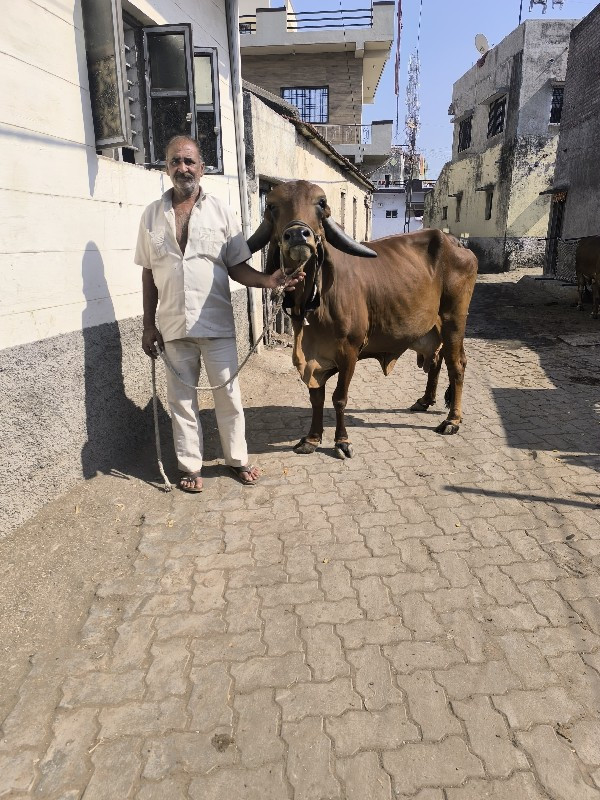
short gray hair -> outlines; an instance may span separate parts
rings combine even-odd
[[[204,163],[204,160],[200,144],[195,138],[189,135],[185,134],[176,134],[169,139],[166,145],[165,150],[165,161],[169,150],[173,144],[177,141],[182,140],[187,142],[191,144],[196,148],[201,162]]]

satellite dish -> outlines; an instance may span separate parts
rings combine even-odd
[[[487,39],[485,35],[481,34],[477,34],[475,38],[475,45],[477,49],[482,55],[489,51],[490,47]]]

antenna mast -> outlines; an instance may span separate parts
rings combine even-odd
[[[407,165],[405,165],[405,185],[406,189],[405,200],[405,215],[404,232],[409,232],[413,208],[412,199],[412,184],[417,165],[417,155],[416,146],[417,136],[420,125],[420,112],[419,89],[420,65],[418,50],[410,56],[408,70],[408,81],[406,98],[407,114],[405,121],[405,128],[408,146]]]

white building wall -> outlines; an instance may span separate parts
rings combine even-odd
[[[89,94],[80,3],[73,0],[22,1],[4,5],[0,60],[0,93],[3,98],[3,120],[0,127],[0,268],[6,290],[0,297],[0,342],[3,349],[82,329],[83,325],[95,325],[141,314],[140,270],[131,263],[141,210],[171,185],[161,172],[96,155]],[[217,47],[223,138],[224,176],[208,176],[202,181],[205,189],[221,196],[239,216],[239,198],[224,3],[167,0],[155,5],[140,0],[134,7],[157,23],[192,22],[194,46]],[[105,283],[89,277],[94,267],[104,273]]]
[[[0,33],[0,96],[2,100],[0,131],[0,273],[3,283],[0,295],[0,393],[2,397],[0,479],[4,490],[0,513],[0,536],[31,517],[41,506],[82,478],[116,470],[153,479],[152,466],[136,463],[140,445],[152,441],[150,362],[141,350],[141,269],[132,262],[141,211],[171,184],[163,173],[96,155],[80,0],[21,0],[3,3]],[[192,23],[194,46],[217,48],[224,173],[203,178],[203,187],[226,200],[240,219],[240,209],[225,0],[123,0],[123,9],[145,24]],[[239,332],[248,337],[247,295],[244,288],[232,283]],[[162,441],[167,462],[172,451],[168,442]],[[159,387],[162,400],[162,376],[159,368]],[[159,399],[160,417],[166,416]]]
[[[392,192],[388,191],[382,192],[374,191],[372,205],[372,238],[376,239],[405,232],[404,228],[405,220],[405,192]],[[410,221],[410,232],[422,229],[422,220],[413,217]],[[397,218],[387,217],[387,212],[397,211]]]

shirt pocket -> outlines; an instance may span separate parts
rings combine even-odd
[[[209,228],[203,228],[199,227],[193,230],[192,241],[193,249],[197,255],[207,257],[216,260],[220,260],[221,254],[224,244],[224,238],[219,232]]]
[[[167,256],[168,252],[165,240],[165,230],[149,231],[152,248],[156,256],[160,258]]]

